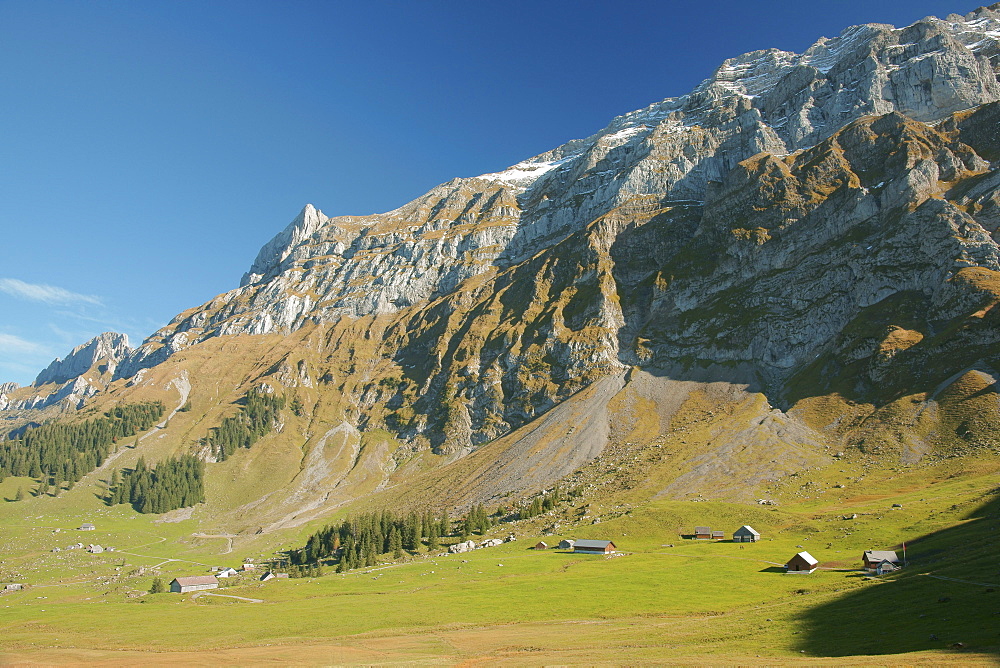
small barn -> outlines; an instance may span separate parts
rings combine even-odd
[[[170,586],[170,591],[174,593],[181,593],[218,588],[219,583],[216,577],[210,575],[208,576],[200,576],[180,577],[171,581]]]
[[[888,560],[884,560],[875,567],[874,572],[877,575],[882,575],[896,571],[899,568],[896,565]]]
[[[275,574],[273,572],[269,571],[267,572],[266,572],[260,577],[260,581],[267,581],[275,578]]]
[[[558,545],[558,549],[567,549],[572,550],[574,547],[576,541],[572,539],[563,539]]]
[[[725,532],[720,530],[713,530],[712,533],[712,540],[725,540]]]
[[[749,525],[742,526],[733,533],[733,542],[758,542],[760,539],[760,534]]]
[[[538,550],[543,550],[548,549],[548,545],[544,541],[540,541],[535,545],[534,545],[533,549]]]
[[[92,531],[96,530],[95,524],[91,523],[83,523],[77,530],[84,531]]]
[[[574,546],[574,553],[593,554],[614,554],[617,548],[613,542],[608,540],[576,540]]]
[[[227,578],[232,577],[238,575],[238,572],[235,568],[227,567],[220,570],[216,573],[216,577],[221,578]]]
[[[695,539],[706,540],[710,540],[712,537],[712,531],[710,527],[700,526],[695,527],[694,535]]]
[[[246,560],[242,565],[242,570],[247,571],[256,570],[256,564],[254,564],[252,560]]]
[[[87,547],[87,551],[94,554],[102,553],[106,550],[100,545],[91,544]]]
[[[868,550],[863,553],[862,560],[866,571],[873,572],[883,561],[887,561],[897,567],[901,565],[898,557],[895,551],[887,550]]]
[[[796,554],[785,564],[786,572],[790,574],[805,574],[812,573],[817,567],[819,562],[807,552],[803,551]]]

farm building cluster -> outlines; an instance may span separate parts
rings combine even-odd
[[[558,548],[564,550],[570,550],[574,553],[589,554],[600,554],[609,555],[617,553],[617,547],[611,540],[580,540],[566,539],[559,542]],[[543,541],[539,541],[532,549],[541,550],[549,549],[549,545]]]
[[[875,575],[881,575],[892,572],[903,566],[895,551],[887,550],[866,550],[862,557],[865,572]],[[805,550],[797,553],[783,565],[788,574],[806,574],[814,572],[819,566],[818,560]],[[748,525],[743,525],[734,531],[732,535],[732,543],[755,543],[761,541],[761,534]],[[692,538],[696,540],[725,540],[725,535],[724,531],[713,530],[707,526],[696,526]]]
[[[252,559],[248,559],[243,562],[241,570],[229,567],[214,566],[210,568],[212,575],[202,576],[188,576],[175,578],[170,584],[170,593],[183,593],[218,588],[220,584],[219,579],[237,577],[256,570],[257,566]],[[279,577],[288,577],[288,574],[276,574],[268,570],[259,580],[264,581]]]
[[[761,534],[748,525],[743,525],[734,531],[732,535],[732,542],[757,542],[761,540]],[[707,526],[696,526],[694,532],[693,536],[695,540],[725,540],[726,536],[725,532],[721,530],[714,530]]]

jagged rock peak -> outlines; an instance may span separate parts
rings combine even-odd
[[[311,204],[306,204],[296,218],[283,230],[263,246],[259,252],[249,271],[244,275],[241,281],[241,287],[257,282],[264,278],[276,275],[282,268],[282,263],[287,257],[293,247],[316,232],[316,231],[330,219]]]
[[[101,361],[109,365],[108,371],[113,372],[115,367],[132,352],[127,335],[113,332],[106,332],[75,348],[63,359],[57,358],[36,377],[33,385],[38,386],[48,383],[64,383],[85,373]]]
[[[175,352],[213,336],[294,331],[308,323],[330,323],[340,318],[391,314],[453,292],[467,280],[506,269],[549,248],[613,211],[640,201],[652,207],[702,206],[742,161],[762,153],[783,157],[813,147],[860,118],[898,112],[922,122],[937,122],[953,113],[1000,100],[1000,4],[962,16],[925,20],[905,28],[874,24],[850,27],[834,39],[821,38],[802,55],[778,50],[755,51],[726,61],[711,76],[685,96],[669,98],[613,119],[607,127],[587,138],[573,140],[499,172],[452,180],[390,213],[329,218],[310,205],[261,249],[239,287],[179,316],[147,340],[118,370],[117,378],[160,363]]]

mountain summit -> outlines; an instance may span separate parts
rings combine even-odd
[[[295,415],[284,418],[269,455],[286,463],[289,472],[268,482],[266,494],[247,482],[231,521],[245,524],[272,493],[288,498],[287,518],[272,511],[271,522],[305,521],[304,506],[318,512],[482,450],[445,491],[456,505],[539,488],[573,474],[613,444],[631,445],[674,426],[693,392],[708,392],[704,406],[742,416],[717,427],[698,454],[676,463],[675,482],[656,493],[682,495],[714,479],[713,494],[742,499],[763,483],[828,457],[826,450],[887,448],[906,462],[988,438],[997,408],[974,419],[946,402],[1000,378],[994,306],[1000,301],[1000,82],[1000,4],[960,16],[926,19],[904,28],[881,25],[855,26],[798,54],[775,50],[755,51],[726,61],[692,92],[618,117],[602,130],[491,174],[451,180],[396,210],[377,215],[328,217],[310,204],[261,250],[238,287],[180,315],[116,365],[108,401],[175,391],[197,408],[171,420],[174,447],[213,460],[227,454],[212,446],[210,433],[254,392],[295,397]],[[892,407],[910,423],[885,421],[879,411]]]

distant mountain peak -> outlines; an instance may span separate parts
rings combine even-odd
[[[113,332],[105,332],[73,349],[64,359],[57,358],[38,374],[33,385],[38,386],[48,383],[63,383],[78,377],[91,369],[99,362],[104,361],[109,367],[109,371],[113,373],[116,366],[132,352],[127,335]]]

